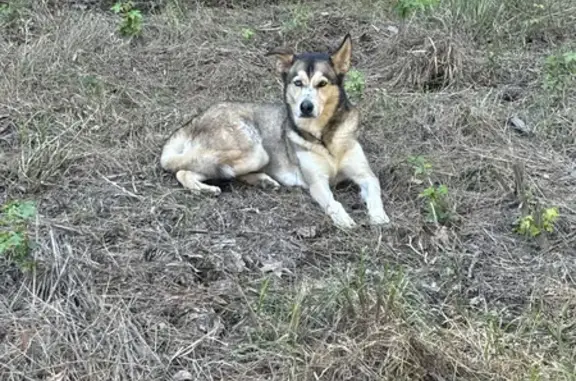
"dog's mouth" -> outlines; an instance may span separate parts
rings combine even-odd
[[[313,111],[309,112],[303,112],[297,105],[291,107],[292,114],[295,120],[307,120],[305,121],[311,120],[317,118],[318,115]]]
[[[317,116],[313,115],[301,114],[297,117],[300,119],[313,119]]]
[[[309,112],[304,112],[300,109],[298,108],[294,110],[293,109],[293,114],[296,119],[303,120],[312,120],[317,118],[318,114],[315,109]]]

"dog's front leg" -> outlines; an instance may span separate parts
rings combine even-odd
[[[336,226],[345,229],[352,229],[356,224],[346,211],[341,203],[335,200],[329,184],[328,163],[322,163],[322,159],[313,153],[304,151],[298,153],[298,158],[300,162],[303,176],[308,185],[308,189],[311,196],[320,206],[324,211],[332,220]]]
[[[309,187],[309,192],[311,196],[321,207],[327,215],[331,218],[335,225],[341,228],[348,229],[353,228],[356,224],[346,211],[341,203],[335,200],[329,186],[327,179],[326,180],[315,178]]]
[[[360,188],[360,194],[367,207],[370,223],[376,225],[389,223],[390,220],[383,207],[381,196],[381,187],[378,179],[371,169],[367,159],[359,143],[357,141],[352,148],[347,152],[342,161],[341,166],[342,173],[348,178],[355,182]]]

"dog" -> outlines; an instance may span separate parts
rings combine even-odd
[[[222,192],[218,186],[206,184],[204,181],[234,179],[263,188],[302,187],[340,229],[354,228],[357,224],[346,211],[341,203],[335,200],[331,187],[344,180],[350,180],[360,187],[360,195],[366,206],[370,224],[375,225],[388,224],[390,220],[383,207],[379,180],[372,171],[363,149],[357,140],[360,116],[357,108],[349,101],[343,85],[345,76],[351,67],[352,40],[349,32],[333,52],[305,52],[296,54],[290,48],[274,48],[265,55],[274,58],[276,69],[283,82],[283,102],[258,104],[254,103],[222,102],[212,106],[170,135],[163,146],[160,161],[162,168],[174,174],[180,184],[191,191],[218,195]]]

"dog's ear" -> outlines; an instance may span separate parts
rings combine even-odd
[[[351,64],[352,46],[352,42],[350,33],[348,33],[338,48],[331,56],[331,60],[335,70],[337,74],[343,74],[347,73],[350,68]]]
[[[276,56],[276,68],[279,73],[287,73],[292,65],[294,56],[294,52],[288,48],[275,48],[268,52],[266,56]]]

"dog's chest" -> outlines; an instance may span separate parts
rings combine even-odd
[[[337,175],[338,171],[338,164],[336,159],[330,155],[328,151],[324,149],[322,150],[318,149],[317,151],[307,150],[300,149],[295,152],[298,159],[298,163],[301,171],[324,177],[331,179]]]

